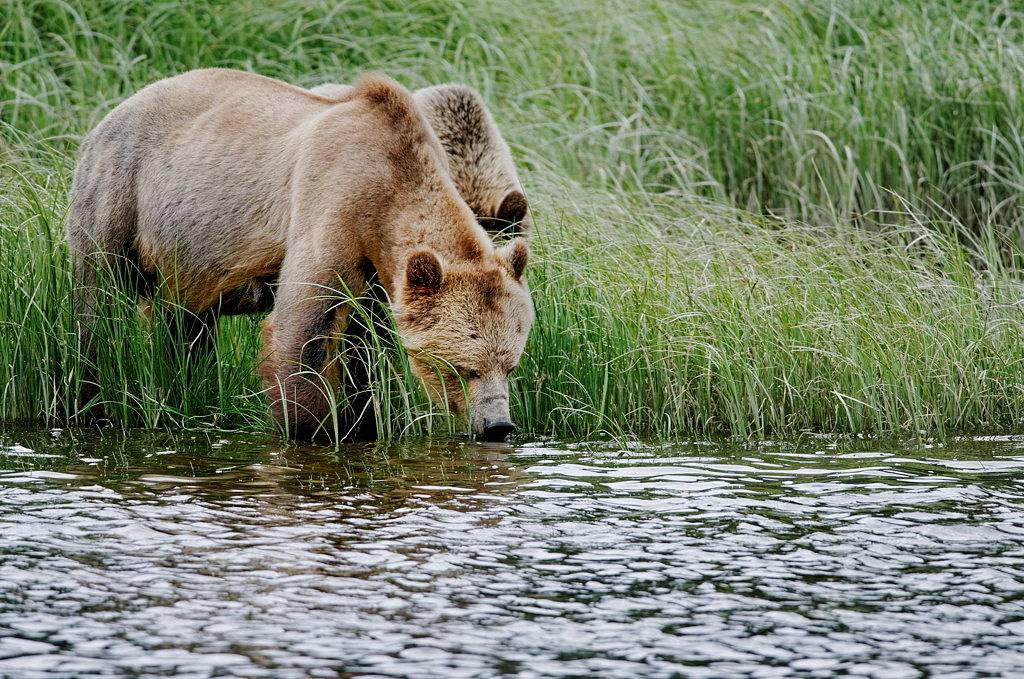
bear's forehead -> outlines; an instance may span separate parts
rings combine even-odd
[[[432,295],[415,295],[406,298],[398,320],[403,325],[405,332],[418,334],[417,344],[438,351],[457,346],[470,339],[479,339],[491,345],[517,341],[532,320],[531,306],[524,286],[512,279],[510,271],[500,263],[484,266],[459,261],[451,262],[445,271],[441,291]]]
[[[499,271],[495,270],[481,272],[481,274],[473,279],[475,284],[476,292],[483,301],[496,301],[500,297],[504,297],[506,293],[505,286],[505,281]]]
[[[458,272],[449,277],[448,289],[452,302],[477,307],[481,306],[486,309],[497,309],[504,301],[508,300],[513,291],[513,284],[502,270],[496,267],[491,268],[473,267]]]

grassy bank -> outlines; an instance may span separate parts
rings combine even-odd
[[[72,397],[85,371],[70,319],[71,281],[60,235],[77,140],[114,105],[154,78],[214,64],[248,69],[306,85],[349,80],[366,69],[384,70],[412,87],[443,81],[469,82],[486,95],[521,164],[538,228],[529,276],[539,317],[514,385],[514,416],[529,433],[572,437],[596,434],[776,436],[805,430],[877,433],[1019,428],[1024,396],[1024,320],[1016,274],[1024,164],[1021,140],[1024,16],[1008,2],[828,2],[604,3],[388,3],[342,5],[288,0],[263,3],[9,0],[0,18],[0,418],[63,424],[76,419]],[[216,360],[197,366],[112,289],[98,368],[112,416],[128,425],[270,428],[254,375],[258,318],[224,321]],[[382,414],[393,434],[448,427],[442,418],[430,417],[399,355],[379,364]]]

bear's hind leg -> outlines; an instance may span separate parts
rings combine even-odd
[[[147,278],[141,268],[133,242],[136,226],[135,213],[129,191],[123,185],[116,188],[99,186],[94,178],[86,176],[83,181],[76,177],[66,228],[74,275],[74,288],[72,292],[73,311],[78,339],[80,362],[78,401],[73,418],[82,415],[91,419],[103,417],[103,410],[100,395],[96,326],[106,302],[118,298],[117,294],[101,295],[103,289],[118,289],[135,298],[147,287]]]

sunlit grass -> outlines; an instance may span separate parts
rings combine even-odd
[[[1023,141],[1024,16],[1004,2],[763,2],[373,3],[284,2],[262,3],[12,0],[0,17],[0,418],[60,425],[82,421],[73,398],[89,371],[71,319],[72,281],[61,234],[77,140],[116,103],[154,79],[204,65],[244,68],[306,85],[351,79],[366,69],[383,70],[412,87],[446,81],[465,81],[483,92],[516,153],[535,214],[536,231],[528,274],[538,319],[513,385],[513,417],[527,434],[685,436],[724,433],[761,438],[810,431],[875,433],[1019,428],[1024,384],[1024,317],[1017,274],[1024,178]],[[170,338],[163,315],[146,318],[117,287],[108,287],[96,361],[105,411],[119,426],[211,426],[271,431],[255,370],[259,357],[259,318],[223,319],[215,355],[201,363]],[[374,416],[384,437],[449,432],[453,424],[429,408],[402,354],[373,337],[368,358]]]

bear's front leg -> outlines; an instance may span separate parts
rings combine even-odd
[[[343,324],[349,308],[341,298],[345,285],[352,294],[358,294],[363,286],[358,267],[341,264],[327,267],[311,265],[308,258],[298,256],[284,261],[273,311],[263,324],[263,358],[260,368],[264,389],[268,396],[272,415],[289,437],[307,438],[328,437],[334,433],[337,403],[339,369],[332,351],[332,331]]]

